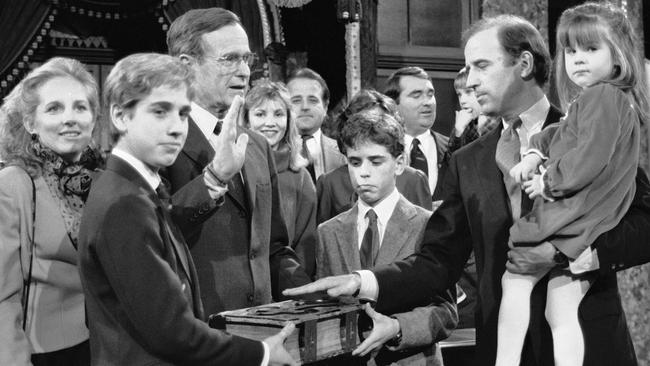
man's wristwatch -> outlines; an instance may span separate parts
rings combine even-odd
[[[402,332],[401,328],[400,328],[396,336],[392,338],[385,343],[386,346],[391,347],[398,347],[400,344],[402,340]],[[394,317],[392,317],[392,318],[398,320]]]
[[[553,260],[556,266],[557,267],[561,268],[565,268],[569,265],[569,261],[567,256],[556,248],[555,249],[555,253],[553,257]]]

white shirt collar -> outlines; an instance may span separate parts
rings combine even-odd
[[[412,141],[416,138],[419,140],[424,149],[431,145],[435,146],[435,141],[431,132],[431,130],[428,130],[423,133],[415,137],[408,134],[404,134],[404,140],[407,151],[410,151],[412,145]]]
[[[192,119],[197,125],[204,135],[208,139],[212,136],[214,129],[219,119],[211,113],[197,104],[192,101],[190,115]]]
[[[320,149],[321,144],[321,140],[322,132],[320,128],[319,129],[315,131],[312,135],[313,136],[313,140],[316,142],[316,146]]]
[[[371,209],[373,209],[377,215],[378,219],[380,225],[385,228],[388,221],[392,215],[395,208],[400,197],[400,195],[396,188],[392,192],[377,204],[373,207],[368,205],[360,199],[358,199],[358,220],[365,220],[366,213]]]
[[[544,122],[547,116],[548,112],[550,108],[550,103],[545,95],[535,103],[529,108],[520,114],[519,117],[522,121],[522,125],[528,130],[532,130],[534,127],[536,125]],[[502,117],[502,121],[504,129],[508,127],[506,122]]]
[[[545,95],[542,98],[525,111],[519,116],[522,121],[522,125],[528,130],[533,129],[536,125],[544,122],[547,116],[548,112],[550,108],[550,103]]]
[[[128,152],[119,148],[120,147],[116,147],[112,150],[111,154],[123,160],[135,169],[145,180],[151,187],[155,191],[159,185],[161,181],[161,179],[157,172],[155,172],[140,160]]]

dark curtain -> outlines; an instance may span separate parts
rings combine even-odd
[[[49,12],[51,6],[48,2],[40,0],[18,0],[14,1],[0,1],[0,46],[0,80],[5,80],[6,75],[11,71],[19,59],[24,54],[45,20]]]
[[[263,31],[261,19],[257,1],[253,0],[178,0],[169,3],[165,10],[165,15],[170,22],[191,9],[215,7],[221,7],[229,10],[235,13],[240,17],[242,24],[248,35],[251,51],[256,53],[261,58],[264,56]],[[272,29],[271,19],[269,25]]]
[[[345,34],[345,25],[337,20],[337,1],[329,0],[314,0],[300,8],[282,8],[282,23],[287,47],[290,52],[307,52],[307,66],[320,74],[326,82],[330,91],[330,99],[329,108],[331,112],[341,106],[347,93],[346,88]],[[360,67],[365,68],[365,64]]]

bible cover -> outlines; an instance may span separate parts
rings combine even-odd
[[[208,322],[211,327],[224,330],[232,334],[258,340],[262,340],[278,333],[288,322],[292,322],[296,325],[296,329],[286,340],[284,345],[287,350],[294,360],[304,364],[329,358],[342,354],[351,352],[359,343],[358,324],[359,315],[362,305],[357,302],[342,302],[318,300],[314,301],[288,300],[286,301],[248,308],[223,312],[211,315]]]

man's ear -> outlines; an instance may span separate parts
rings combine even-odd
[[[523,51],[519,57],[519,63],[521,67],[521,71],[520,76],[525,80],[529,80],[534,78],[534,57],[530,51]]]
[[[195,57],[185,54],[181,54],[177,57],[179,57],[180,61],[187,65],[192,66],[197,63],[198,63],[197,59]]]
[[[117,131],[121,134],[127,133],[127,126],[126,122],[127,112],[120,106],[114,103],[115,104],[111,104],[109,113],[110,113],[111,122]]]
[[[397,176],[402,174],[406,165],[406,158],[404,152],[397,157],[396,158],[396,166],[395,175]]]

